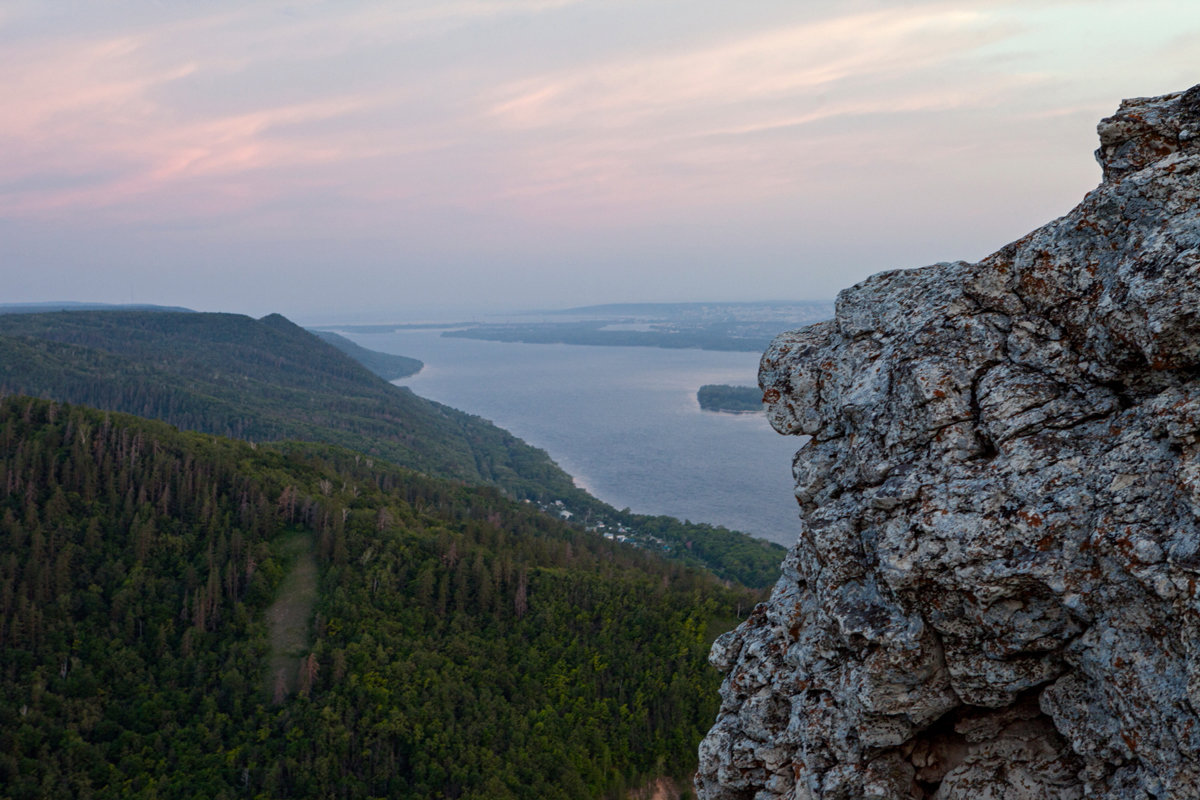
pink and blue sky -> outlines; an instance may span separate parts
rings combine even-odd
[[[825,298],[876,271],[960,258],[977,259],[1072,207],[1099,179],[1094,125],[1125,97],[1166,93],[1200,83],[1200,4],[1192,0],[916,2],[772,0],[477,0],[204,3],[8,0],[0,12],[0,299],[163,303],[260,315],[276,310],[303,320],[363,313],[392,318],[611,302]]]

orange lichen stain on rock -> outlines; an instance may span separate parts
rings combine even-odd
[[[766,403],[772,403],[776,402],[780,399],[781,395],[780,391],[776,388],[772,387],[764,391],[763,394],[762,401]]]
[[[1030,527],[1039,527],[1043,525],[1044,521],[1043,517],[1039,514],[1035,512],[1018,511],[1016,515],[1026,522]]]
[[[1162,141],[1151,146],[1151,150],[1157,157],[1165,157],[1175,152],[1176,148],[1172,144]]]
[[[1045,297],[1051,295],[1051,287],[1048,281],[1041,277],[1028,273],[1023,275],[1020,282],[1023,292],[1026,296]]]
[[[1134,546],[1131,538],[1133,534],[1132,530],[1127,526],[1121,535],[1114,538],[1113,543],[1114,547],[1129,560],[1136,560],[1134,553]]]
[[[1174,368],[1176,364],[1174,359],[1157,353],[1151,360],[1151,365],[1153,369],[1160,370],[1166,370]]]

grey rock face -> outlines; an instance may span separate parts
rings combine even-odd
[[[1183,93],[1129,100],[1099,126],[1104,182],[1070,213],[976,264],[957,262],[877,275],[839,295],[835,320],[778,336],[762,359],[760,377],[772,424],[780,433],[809,435],[794,461],[800,532],[769,602],[715,644],[710,660],[726,673],[719,719],[702,744],[697,789],[708,800],[987,799],[1200,798],[1200,187],[1200,86]]]

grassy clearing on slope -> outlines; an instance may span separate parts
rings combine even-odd
[[[296,531],[282,541],[281,554],[291,565],[282,581],[276,599],[265,614],[268,627],[269,653],[265,687],[267,694],[279,703],[304,683],[301,672],[310,643],[310,624],[317,595],[318,570],[312,534]]]

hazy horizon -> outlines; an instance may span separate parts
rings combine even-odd
[[[396,306],[374,311],[358,309],[289,313],[274,311],[254,313],[224,309],[199,309],[186,306],[149,303],[130,303],[52,299],[0,303],[0,313],[18,311],[25,305],[28,311],[89,310],[98,307],[151,309],[169,311],[239,313],[258,318],[274,313],[280,313],[302,326],[330,328],[370,324],[446,324],[513,321],[528,319],[549,322],[564,321],[563,312],[584,312],[594,305],[557,307],[497,307],[493,305],[448,305]],[[712,299],[689,301],[666,301],[666,305],[779,305],[832,303],[835,297],[808,299],[783,298],[767,300],[731,301]],[[634,305],[657,306],[665,303],[657,301],[621,301],[607,305]],[[612,312],[590,314],[596,318],[619,316]]]
[[[16,1],[0,9],[0,54],[8,79],[0,89],[0,262],[4,302],[83,301],[172,305],[261,316],[274,311],[312,324],[341,317],[431,319],[621,302],[820,300],[878,271],[984,256],[1072,208],[1098,181],[1095,125],[1126,97],[1162,94],[1195,85],[1194,54],[1200,51],[1200,5],[1183,2],[1029,2],[1018,0],[805,3],[759,0],[733,6],[713,0],[453,0],[449,2],[265,2],[246,5]]]

